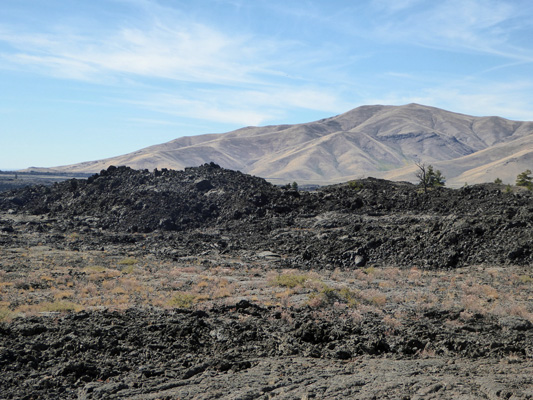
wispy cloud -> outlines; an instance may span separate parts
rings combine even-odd
[[[135,123],[138,123],[147,125],[168,126],[175,126],[180,125],[176,123],[171,121],[158,119],[138,118],[128,118],[128,121]]]
[[[375,8],[378,12],[390,14],[393,14],[397,12],[412,8],[415,4],[416,5],[424,0],[373,0],[370,5]]]
[[[479,73],[533,62],[530,48],[513,44],[512,35],[520,32],[524,24],[518,3],[498,0],[450,0],[437,2],[421,0],[370,0],[366,2],[342,2],[342,7],[331,7],[315,1],[296,6],[282,2],[250,2],[239,0],[218,0],[213,3],[222,4],[244,13],[269,10],[270,15],[286,18],[284,28],[293,36],[267,35],[250,29],[234,30],[196,18],[177,8],[169,8],[154,0],[115,0],[115,4],[125,4],[138,12],[118,23],[102,24],[88,22],[79,26],[42,23],[37,29],[20,29],[8,24],[0,25],[0,68],[9,68],[65,79],[112,85],[124,90],[105,96],[123,104],[127,103],[166,114],[232,124],[257,125],[281,118],[294,109],[340,112],[362,103],[381,102],[392,104],[411,101],[444,106],[456,95],[458,102],[473,111],[473,104],[489,105],[482,98],[494,100],[493,112],[510,109],[500,99],[505,98],[519,110],[526,111],[527,101],[518,89],[510,90],[503,80],[490,90],[465,80],[459,85],[444,83],[444,77],[429,78],[429,73],[408,70],[389,71],[395,66],[372,65],[370,71],[362,71],[361,64],[371,65],[375,57],[381,61],[384,44],[491,55],[503,58],[500,64],[481,65]],[[314,40],[318,35],[300,36],[286,24],[294,21],[313,32],[313,25],[337,37],[318,43]],[[408,79],[418,90],[416,97],[399,88]],[[377,88],[386,74],[390,89]],[[368,96],[357,93],[359,89],[374,93]],[[496,90],[515,94],[515,100]],[[448,68],[447,76],[455,75]]]
[[[373,33],[383,40],[394,42],[408,43],[448,50],[484,53],[519,60],[533,61],[533,54],[527,49],[511,45],[508,40],[511,33],[519,30],[523,27],[521,23],[522,11],[519,4],[495,0],[454,0],[425,3],[413,0],[407,0],[398,2],[390,0],[376,0],[375,4],[390,11],[377,18]]]
[[[267,110],[257,111],[252,107],[243,102],[239,105],[234,104],[234,102],[227,98],[220,102],[221,92],[204,91],[196,94],[196,96],[187,96],[169,93],[153,93],[143,98],[123,101],[144,108],[164,114],[208,121],[214,121],[227,124],[248,125],[258,125],[273,117]]]
[[[175,10],[164,8],[151,1],[136,0],[129,3],[146,10],[148,15],[134,24],[116,26],[97,32],[78,31],[75,27],[54,27],[42,32],[24,33],[3,28],[0,32],[0,40],[11,50],[0,50],[1,68],[24,70],[58,78],[145,88],[144,92],[139,90],[127,99],[117,99],[118,102],[127,102],[163,113],[232,124],[258,125],[283,115],[288,107],[337,112],[348,104],[340,99],[340,95],[327,88],[327,82],[309,82],[316,77],[310,67],[320,65],[329,57],[328,49],[302,46],[297,40],[273,38],[248,34],[229,33],[195,21]]]
[[[272,87],[261,90],[238,90],[229,88],[216,90],[210,89],[199,90],[193,94],[182,95],[174,93],[152,93],[144,97],[133,100],[127,100],[128,103],[162,113],[170,115],[238,125],[262,125],[274,119],[281,119],[287,114],[288,110],[299,109],[304,109],[333,112],[350,109],[350,104],[344,102],[334,93],[330,93],[320,88],[293,88]]]
[[[401,93],[392,91],[382,97],[372,98],[367,99],[370,104],[387,104],[398,105],[412,103],[426,104],[449,110],[477,116],[505,116],[512,119],[533,121],[533,112],[529,106],[533,101],[533,95],[527,93],[533,93],[533,80],[520,80],[512,82],[494,82],[490,85],[483,81],[464,81],[427,87],[414,94]]]
[[[17,34],[0,34],[0,40],[6,42],[16,50],[10,54],[3,53],[4,59],[19,67],[38,69],[43,73],[70,79],[100,80],[104,76],[119,74],[130,74],[154,78],[161,78],[196,82],[223,83],[253,81],[253,70],[248,64],[235,61],[246,58],[247,53],[254,51],[240,38],[231,38],[208,27],[197,24],[183,24],[178,28],[155,24],[146,29],[121,28],[107,37],[82,36],[59,32],[21,36]]]

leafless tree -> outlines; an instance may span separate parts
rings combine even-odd
[[[419,183],[423,188],[425,193],[427,193],[428,189],[433,187],[437,187],[444,186],[445,182],[445,178],[442,174],[440,170],[434,170],[432,165],[427,165],[423,163],[419,162],[415,162],[415,164],[419,170],[416,174]]]

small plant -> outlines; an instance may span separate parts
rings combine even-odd
[[[314,308],[317,308],[331,305],[339,300],[338,292],[334,288],[324,285],[322,289],[317,293],[311,293],[309,296],[308,305]]]
[[[106,268],[102,266],[95,265],[91,265],[84,268],[83,271],[89,273],[102,273],[106,271]]]
[[[353,291],[346,287],[340,289],[333,288],[327,285],[323,284],[323,287],[317,292],[309,295],[308,305],[312,307],[318,307],[327,306],[331,305],[335,303],[345,304],[349,307],[353,308],[358,304],[359,294]]]
[[[181,308],[190,308],[195,304],[197,300],[197,296],[193,294],[182,292],[178,292],[169,300],[168,305],[172,307]]]
[[[282,274],[276,276],[273,280],[273,284],[279,286],[290,288],[294,288],[300,286],[304,286],[305,282],[309,280],[309,276],[304,274]]]
[[[121,273],[124,274],[130,274],[132,273],[134,269],[134,265],[132,264],[128,265],[127,265],[121,269]]]
[[[61,290],[54,293],[54,299],[59,300],[70,298],[73,298],[75,294],[76,293],[72,290]]]
[[[494,180],[494,183],[499,185],[503,183],[501,179],[498,177]]]
[[[353,180],[354,181],[349,181],[348,184],[350,188],[356,191],[363,189],[363,184],[360,182]]]
[[[507,184],[505,188],[505,193],[509,194],[512,193],[512,188],[510,184]]]
[[[359,303],[358,298],[359,300],[359,295],[357,292],[353,291],[346,287],[344,287],[340,289],[339,294],[340,298],[342,298],[346,303],[349,307],[354,307]]]
[[[533,177],[531,176],[532,172],[529,169],[517,175],[516,182],[516,186],[517,186],[525,187],[532,191],[533,187]]]
[[[1,307],[0,310],[0,322],[6,322],[12,319],[13,313],[7,308]]]
[[[76,311],[76,312],[80,311],[84,308],[78,304],[69,301],[59,300],[58,301],[43,303],[39,307],[42,312],[61,312]]]

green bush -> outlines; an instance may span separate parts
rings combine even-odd
[[[358,191],[362,189],[363,188],[363,184],[360,182],[353,180],[355,181],[349,181],[348,184],[350,188],[356,191]]]
[[[531,176],[532,172],[530,169],[527,170],[517,175],[516,182],[516,186],[518,186],[525,187],[532,191],[533,187],[533,177]]]
[[[440,170],[434,170],[433,166],[431,165],[426,166],[425,164],[415,163],[419,170],[416,175],[419,181],[419,183],[423,188],[425,193],[427,193],[428,189],[433,188],[444,186],[446,178],[442,174]]]
[[[197,297],[196,295],[188,293],[180,292],[178,292],[169,300],[168,305],[172,307],[181,308],[190,308],[196,303]]]
[[[308,304],[316,307],[319,306],[328,306],[333,304],[337,302],[343,304],[345,304],[350,307],[354,307],[359,304],[359,300],[360,296],[357,292],[353,291],[346,287],[339,289],[333,288],[324,284],[322,289],[316,293],[309,294],[309,300]]]
[[[123,259],[118,262],[119,265],[127,266],[132,265],[134,265],[138,263],[138,260],[134,258],[128,258],[130,257]]]
[[[275,277],[272,284],[289,288],[293,288],[304,285],[306,281],[310,279],[308,275],[302,274],[282,274]]]

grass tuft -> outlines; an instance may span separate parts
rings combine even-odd
[[[302,287],[311,278],[305,274],[282,274],[276,276],[273,280],[273,285],[280,286],[289,288]]]
[[[183,308],[191,308],[195,304],[197,300],[197,296],[193,294],[182,292],[178,292],[169,300],[168,304],[170,307]]]

